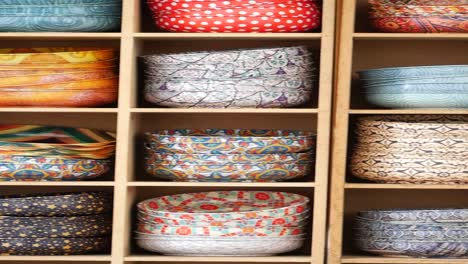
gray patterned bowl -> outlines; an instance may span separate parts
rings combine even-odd
[[[400,240],[423,241],[438,241],[442,240],[455,241],[468,241],[468,227],[464,229],[446,228],[441,227],[429,229],[430,228],[424,228],[400,229],[396,228],[392,229],[386,228],[388,226],[383,226],[382,229],[353,229],[353,230],[357,239],[385,239]]]
[[[7,216],[74,216],[107,213],[112,210],[112,194],[104,192],[82,192],[78,193],[64,193],[42,194],[14,195],[0,197],[0,215]]]
[[[392,222],[397,221],[410,221],[425,222],[429,220],[435,221],[464,222],[468,222],[468,209],[462,208],[448,208],[444,209],[440,208],[441,209],[401,209],[379,210],[361,211],[358,213],[358,217],[369,220],[374,221],[381,221],[385,222],[390,221]]]
[[[301,248],[305,240],[304,238],[291,238],[286,237],[282,238],[241,238],[228,238],[220,239],[208,238],[204,239],[170,238],[164,239],[160,238],[156,239],[151,239],[137,238],[136,241],[138,246],[149,251],[160,253],[166,255],[197,256],[269,256],[289,252]]]
[[[468,242],[446,241],[448,240],[434,241],[430,242],[426,241],[396,240],[390,239],[381,239],[377,240],[369,239],[359,239],[354,241],[358,248],[366,252],[380,255],[388,257],[410,257],[433,258],[459,258],[468,257]]]
[[[86,238],[0,238],[0,255],[33,255],[35,256],[40,255],[78,255],[94,253],[106,253],[110,248],[110,237],[90,237]]]

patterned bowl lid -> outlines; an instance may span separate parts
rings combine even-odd
[[[171,195],[150,199],[139,203],[137,206],[141,212],[157,216],[171,217],[175,217],[183,219],[192,219],[197,220],[205,218],[217,219],[241,219],[263,217],[269,218],[280,215],[294,215],[302,212],[307,209],[307,205],[310,199],[304,196],[292,193],[265,191],[214,191],[210,192],[191,193]]]

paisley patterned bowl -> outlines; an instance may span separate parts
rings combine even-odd
[[[86,180],[95,178],[105,174],[110,171],[112,164],[111,160],[74,159],[70,159],[41,157],[14,156],[0,155],[0,181],[69,181]]]
[[[253,238],[244,238],[240,239],[236,237],[232,238],[213,238],[209,237],[205,238],[188,239],[188,237],[160,239],[151,239],[137,238],[136,241],[138,246],[149,251],[155,252],[167,255],[200,256],[267,256],[289,252],[300,248],[304,245],[305,238],[290,238],[290,236],[274,238],[269,237]]]
[[[43,16],[39,17],[23,16],[0,16],[0,32],[114,32],[120,30],[121,22],[121,16]]]
[[[147,200],[139,203],[137,206],[140,212],[154,216],[175,219],[181,219],[197,221],[230,220],[268,219],[299,214],[305,211],[308,207],[309,198],[297,194],[280,192],[258,191],[218,191],[216,192],[207,192],[183,194],[165,196]]]
[[[208,129],[190,130],[178,129],[180,130],[158,131],[154,133],[146,133],[145,138],[146,146],[154,151],[164,153],[187,154],[285,154],[306,152],[310,151],[314,148],[316,140],[314,133],[307,131],[269,130],[253,130],[231,129]]]
[[[78,255],[94,253],[106,253],[110,248],[110,237],[88,237],[86,238],[0,238],[0,254],[5,255]]]
[[[0,238],[15,238],[19,237],[38,238],[44,238],[49,237],[54,238],[77,237],[98,237],[110,235],[112,230],[112,217],[109,215],[89,215],[91,216],[69,217],[0,217]]]
[[[280,216],[276,218],[262,219],[234,220],[219,221],[215,220],[209,221],[198,221],[182,219],[175,219],[160,217],[156,217],[140,212],[138,215],[138,221],[145,223],[162,224],[172,226],[178,226],[182,225],[191,226],[208,226],[231,227],[240,228],[246,226],[266,227],[271,226],[282,226],[287,227],[302,226],[307,222],[310,215],[310,211],[308,210],[297,215],[291,216]]]
[[[107,213],[112,210],[112,196],[110,193],[102,192],[81,192],[77,193],[63,193],[41,194],[15,195],[0,197],[0,215],[7,216],[29,217],[34,216],[72,216],[89,215]]]

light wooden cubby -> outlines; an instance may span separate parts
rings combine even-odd
[[[102,263],[106,264],[173,263],[324,263],[325,255],[329,156],[331,116],[335,26],[335,0],[324,0],[322,30],[314,33],[268,34],[194,34],[157,32],[152,24],[143,0],[123,0],[122,30],[117,33],[0,33],[0,47],[71,46],[95,46],[114,47],[120,49],[120,84],[118,105],[113,108],[0,108],[0,123],[27,124],[31,123],[83,127],[103,129],[117,132],[117,143],[115,173],[101,180],[84,182],[0,182],[0,193],[56,191],[106,190],[114,193],[112,252],[108,255],[64,256],[0,256],[0,263],[18,264],[35,263]],[[132,233],[136,203],[147,198],[176,193],[227,189],[265,190],[288,191],[303,194],[311,197],[313,220],[310,227],[312,231],[305,246],[297,252],[281,256],[261,257],[180,257],[156,255],[139,249],[133,244]],[[318,102],[305,108],[283,109],[180,109],[154,108],[142,102],[140,95],[141,88],[137,57],[142,54],[197,50],[207,50],[250,47],[264,47],[303,44],[320,49],[320,77]],[[257,128],[302,129],[316,131],[318,135],[316,173],[299,182],[263,183],[191,183],[163,182],[153,178],[144,177],[142,169],[141,139],[144,132],[158,129],[195,128]]]
[[[334,118],[332,128],[332,154],[330,182],[329,224],[327,260],[329,264],[353,263],[358,264],[377,264],[381,263],[398,264],[435,264],[468,263],[468,259],[437,259],[391,258],[367,255],[360,252],[353,247],[351,230],[353,217],[358,210],[386,208],[468,207],[468,185],[430,185],[384,184],[366,183],[351,177],[347,170],[347,158],[349,142],[353,135],[349,128],[356,116],[388,114],[468,114],[468,109],[373,109],[359,103],[355,94],[359,87],[353,86],[353,75],[357,70],[386,67],[427,65],[468,64],[468,34],[448,34],[376,33],[370,27],[367,21],[367,0],[343,0],[338,3],[337,12],[338,22],[334,103]]]

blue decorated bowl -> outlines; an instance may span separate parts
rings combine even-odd
[[[382,85],[364,86],[361,88],[361,92],[367,94],[441,94],[464,93],[468,93],[468,78],[465,82],[453,83],[407,83],[409,82],[391,83]]]
[[[0,16],[0,32],[111,32],[120,30],[121,20],[120,16],[44,16],[40,17],[26,16]]]
[[[76,159],[44,157],[10,156],[2,155],[4,156],[0,156],[0,181],[77,181],[93,179],[103,175],[110,171],[112,165],[112,161],[108,159],[101,160],[83,159]]]
[[[361,211],[358,213],[358,217],[369,220],[374,221],[405,221],[403,222],[412,221],[425,222],[429,220],[436,221],[463,222],[468,222],[468,208],[436,208],[434,209],[389,209],[377,210]]]
[[[418,78],[402,78],[396,79],[374,80],[363,80],[363,87],[367,87],[371,88],[385,86],[400,86],[404,85],[427,84],[438,84],[442,85],[447,84],[468,84],[468,75],[464,76],[439,77],[435,76],[430,78],[426,78],[422,77]]]
[[[435,93],[429,94],[420,94],[416,93],[412,94],[364,94],[363,96],[367,103],[376,106],[384,108],[468,108],[468,89],[465,93],[460,94],[453,92],[455,93],[449,94],[443,93],[439,94]]]
[[[48,7],[40,6],[24,6],[18,7],[14,6],[10,7],[0,7],[0,16],[29,16],[33,17],[42,16],[121,16],[122,10],[122,4],[104,4],[102,5],[94,5],[72,6],[52,6]]]
[[[366,80],[373,79],[371,80],[381,79],[404,78],[426,77],[439,76],[453,76],[468,75],[468,65],[444,65],[442,66],[426,66],[404,67],[385,68],[360,71],[358,72],[362,80]]]

